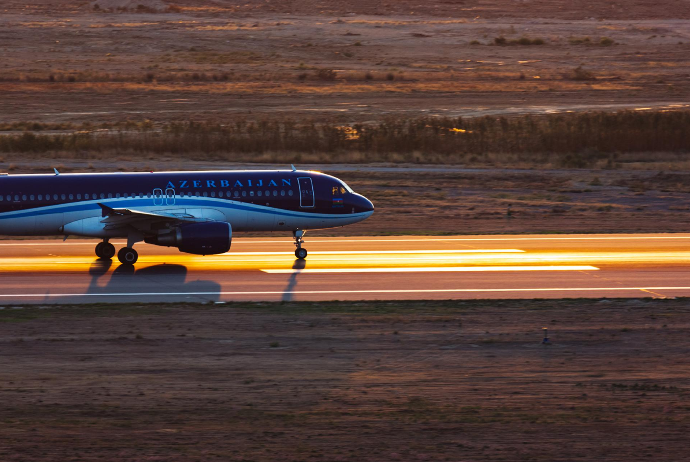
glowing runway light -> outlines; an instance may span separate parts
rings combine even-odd
[[[599,270],[599,268],[592,266],[498,266],[482,267],[479,266],[475,267],[407,267],[387,268],[383,267],[379,268],[325,268],[303,269],[262,269],[261,271],[271,274],[293,274],[297,273],[302,274],[345,273],[376,273],[389,272],[393,273],[398,272],[490,272],[513,271],[588,271]]]

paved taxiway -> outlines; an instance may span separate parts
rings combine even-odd
[[[305,247],[310,251],[306,261],[294,260],[292,239],[279,236],[260,238],[234,238],[230,253],[206,257],[181,254],[176,249],[137,244],[140,258],[135,268],[123,266],[116,261],[100,261],[92,254],[96,241],[68,240],[0,241],[0,305],[23,303],[111,302],[277,300],[446,299],[491,298],[656,297],[690,296],[690,234],[625,235],[379,237],[319,238],[317,233],[307,234]]]

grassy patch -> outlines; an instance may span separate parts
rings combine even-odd
[[[517,39],[506,39],[504,36],[494,37],[494,44],[499,46],[516,45],[524,46],[537,45],[537,46],[546,44],[542,38],[531,38],[524,36]]]
[[[619,153],[643,153],[647,162],[653,161],[657,153],[680,153],[690,150],[690,111],[624,111],[616,113],[599,112],[540,116],[457,118],[420,118],[392,117],[382,122],[345,124],[326,120],[306,120],[298,121],[276,118],[255,121],[237,117],[223,123],[190,121],[155,124],[148,121],[95,125],[44,124],[32,122],[5,125],[0,128],[12,133],[0,134],[0,153],[72,153],[86,159],[129,153],[162,154],[197,159],[262,162],[360,162],[364,157],[368,161],[486,164],[516,163],[543,165],[549,163],[568,168],[617,167]],[[589,71],[579,66],[566,74],[564,78],[576,81],[589,81],[597,78]],[[319,69],[315,78],[325,80],[335,78],[333,70]],[[45,131],[61,129],[69,133],[49,133]],[[390,72],[386,78],[397,79],[396,75]]]

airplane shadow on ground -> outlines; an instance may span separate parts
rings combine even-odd
[[[172,295],[175,299],[192,300],[218,301],[220,297],[221,285],[215,281],[203,280],[187,281],[188,270],[185,266],[176,264],[162,264],[145,267],[140,269],[127,265],[119,265],[115,268],[105,284],[99,284],[110,271],[115,264],[112,260],[99,260],[93,262],[89,269],[90,282],[84,294],[112,294],[116,297],[118,293],[127,294],[162,294],[151,296],[142,295],[138,297],[134,295],[129,296],[133,301],[142,302],[160,300],[167,293],[182,295]],[[97,302],[104,302],[107,296],[101,297],[88,297],[88,301]]]
[[[294,294],[291,292],[295,290],[297,284],[297,279],[300,272],[294,272],[289,276],[288,283],[283,292],[282,301],[292,301]],[[292,267],[294,269],[300,270],[306,268],[306,260],[296,259]]]

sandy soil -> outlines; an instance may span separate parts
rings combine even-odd
[[[6,362],[0,372],[0,458],[5,461],[124,460],[358,460],[540,460],[674,461],[686,459],[690,381],[687,376],[690,312],[687,300],[646,300],[625,300],[291,304],[45,307],[29,308],[7,307],[0,311],[0,341]],[[541,346],[543,326],[548,326],[552,345]]]
[[[365,121],[391,114],[472,115],[554,111],[687,106],[689,100],[690,6],[686,1],[578,2],[496,0],[492,2],[328,1],[166,2],[169,12],[159,13],[161,2],[103,0],[103,7],[140,3],[146,8],[112,13],[93,9],[94,2],[39,1],[6,1],[0,6],[0,48],[4,57],[0,69],[0,122],[27,120],[54,121],[85,121],[199,119],[226,120],[238,115],[253,117],[329,117]],[[544,45],[493,46],[496,37],[544,39]],[[597,80],[579,81],[566,78],[579,65],[595,76]],[[321,80],[317,75],[319,68],[336,70],[335,81]],[[601,38],[610,38],[612,45],[601,45]]]

